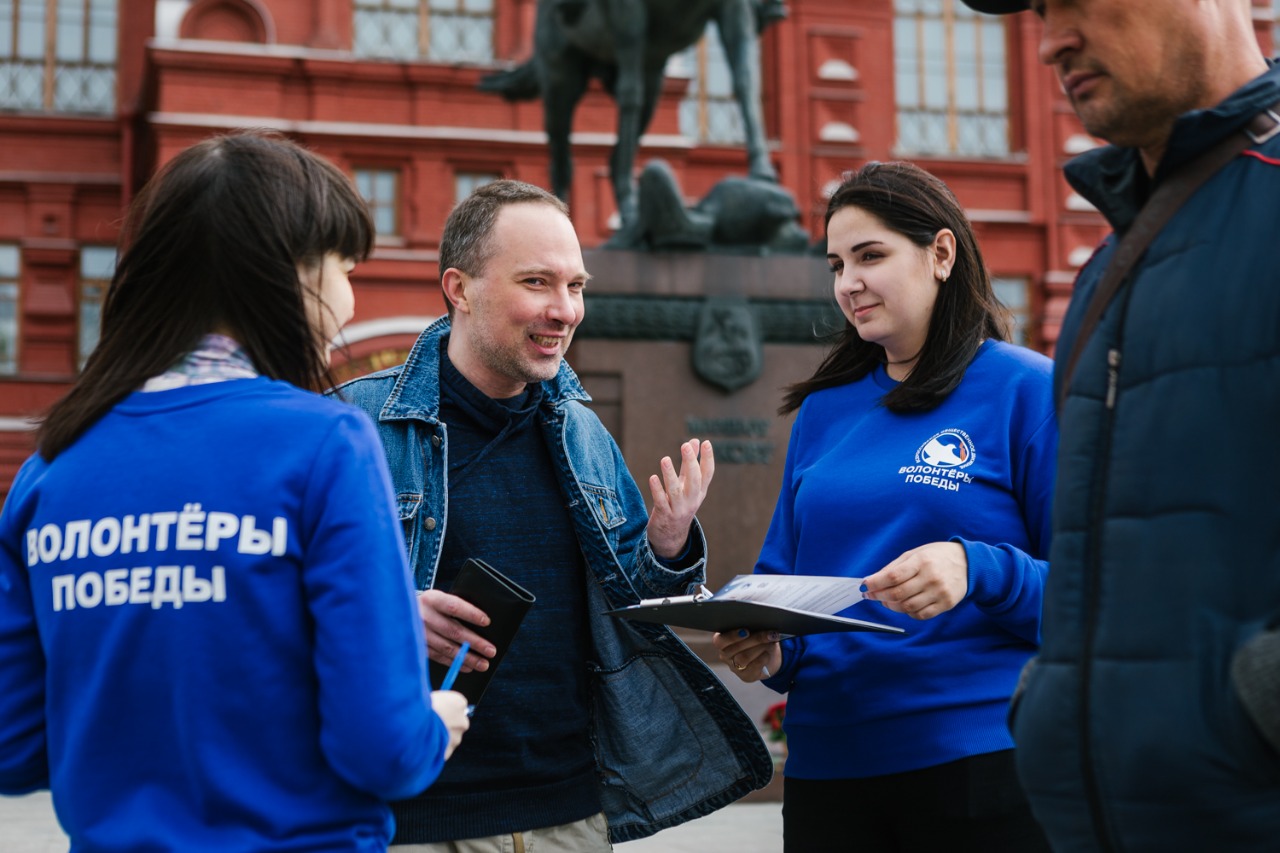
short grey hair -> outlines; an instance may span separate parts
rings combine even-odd
[[[512,204],[529,203],[547,204],[568,217],[569,209],[563,201],[544,189],[521,181],[502,179],[480,186],[454,208],[446,220],[439,248],[439,269],[442,280],[445,270],[456,268],[471,276],[479,276],[496,251],[490,239],[501,209]],[[453,304],[446,298],[449,317],[453,315]]]

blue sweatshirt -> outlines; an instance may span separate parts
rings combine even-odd
[[[1022,665],[1037,649],[1050,534],[1050,503],[1057,436],[1052,402],[1051,361],[1035,352],[990,340],[983,344],[958,388],[934,411],[895,415],[878,402],[895,385],[881,367],[858,382],[816,392],[805,399],[793,426],[780,497],[755,571],[866,578],[908,550],[928,543],[954,541],[964,545],[969,563],[969,589],[960,605],[930,620],[918,621],[871,601],[854,604],[845,615],[901,626],[907,635],[859,633],[813,635],[783,641],[783,666],[765,684],[789,693],[785,727],[788,739],[787,776],[811,779],[863,778],[918,769],[1012,747],[1004,716]]]
[[[0,517],[0,793],[15,794],[49,786],[57,814],[76,851],[383,850],[392,836],[392,815],[382,800],[415,794],[440,772],[448,733],[430,707],[422,636],[381,446],[367,417],[351,407],[260,377],[129,396],[49,464],[36,455],[22,467]]]

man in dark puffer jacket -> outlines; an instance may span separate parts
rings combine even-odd
[[[1280,120],[1262,119],[1249,146],[1206,181],[1155,237],[1086,341],[1059,415],[1061,442],[1041,654],[1013,708],[1020,773],[1036,813],[1058,851],[1275,850],[1280,841],[1280,498],[1280,155]],[[1054,67],[1085,128],[1114,145],[1088,152],[1067,165],[1067,180],[1124,235],[1155,186],[1280,101],[1280,68],[1270,67],[1258,48],[1247,0],[1030,0],[1044,24],[1040,59]],[[1115,251],[1114,234],[1080,273],[1059,344],[1058,372],[1080,334],[1085,309]],[[964,0],[979,11],[1013,12],[1028,8],[1027,0]]]

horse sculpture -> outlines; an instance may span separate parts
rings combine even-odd
[[[534,56],[520,67],[484,78],[479,86],[513,100],[542,97],[550,154],[550,176],[553,193],[567,201],[572,175],[569,140],[573,114],[592,77],[599,78],[618,105],[617,141],[609,164],[612,185],[623,227],[610,245],[629,245],[637,217],[632,177],[639,140],[652,119],[660,94],[664,70],[670,56],[698,42],[709,21],[715,20],[731,72],[734,91],[743,119],[750,177],[776,182],[776,174],[768,155],[762,120],[760,74],[752,46],[763,27],[786,14],[781,0],[540,0],[535,27]]]

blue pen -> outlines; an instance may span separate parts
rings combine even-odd
[[[470,648],[470,643],[464,641],[461,645],[446,673],[441,683],[440,690],[450,690],[463,664],[466,655]]]

